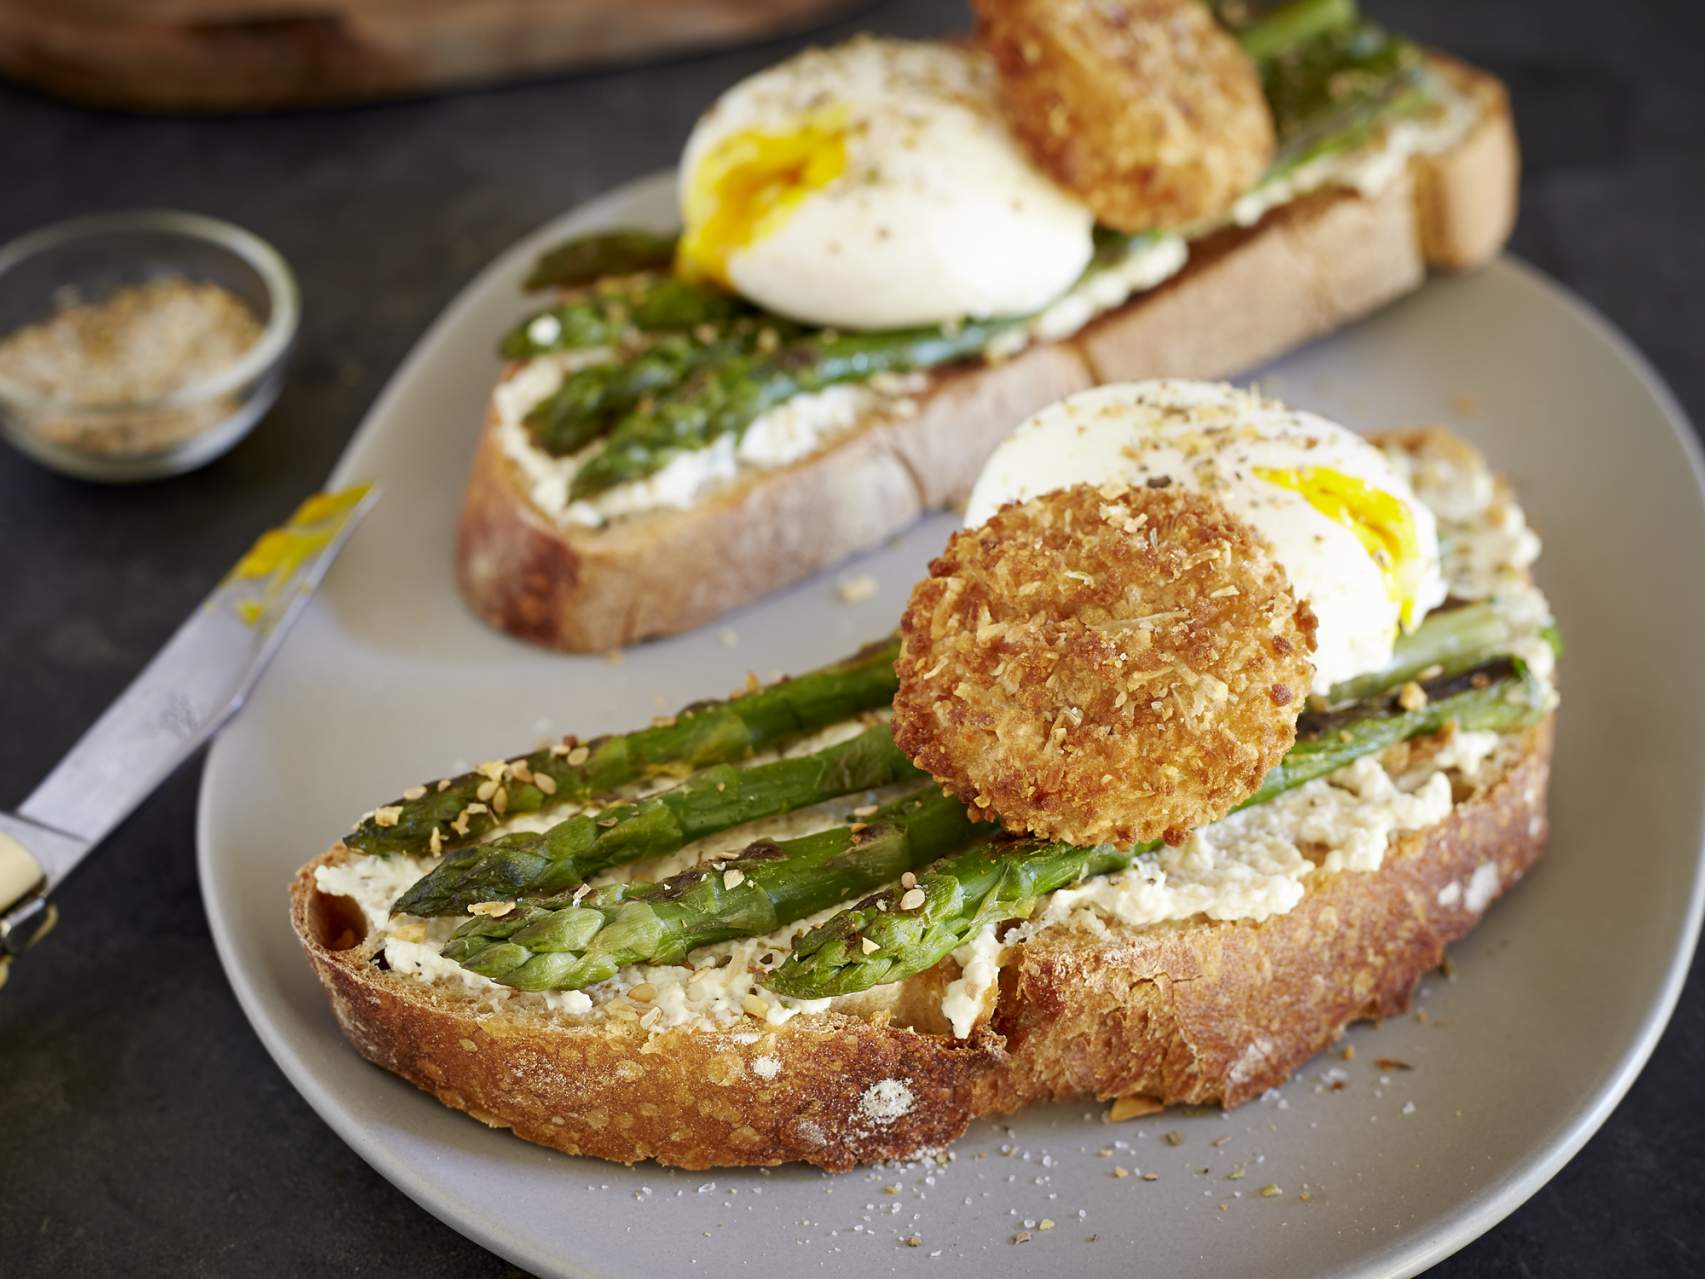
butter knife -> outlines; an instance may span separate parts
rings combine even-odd
[[[44,937],[57,919],[51,895],[67,875],[190,755],[238,710],[346,541],[379,496],[371,485],[309,497],[284,525],[264,533],[175,635],[14,813],[0,811],[0,986],[5,982],[11,959]]]

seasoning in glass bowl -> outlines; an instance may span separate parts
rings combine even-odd
[[[238,408],[237,392],[179,405],[159,404],[231,366],[259,340],[264,327],[243,300],[219,284],[170,275],[120,289],[98,302],[69,300],[45,320],[25,326],[0,339],[0,374],[54,402],[60,411],[35,421],[34,430],[47,441],[84,452],[100,454],[141,454],[167,448],[220,424]]]
[[[249,231],[220,220],[177,210],[139,210],[91,215],[38,228],[0,247],[0,437],[39,463],[78,478],[114,482],[154,479],[191,470],[228,451],[258,423],[278,398],[299,317],[299,296],[293,273],[277,251]]]

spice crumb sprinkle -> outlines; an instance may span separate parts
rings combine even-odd
[[[857,575],[841,579],[836,586],[836,593],[841,602],[848,604],[856,604],[874,597],[879,589],[876,579],[868,575]]]

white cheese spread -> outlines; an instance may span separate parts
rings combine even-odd
[[[1188,243],[1181,235],[1164,235],[1140,242],[1116,262],[1088,272],[1073,287],[1038,314],[1028,326],[1004,335],[991,343],[987,351],[991,359],[1011,357],[1033,341],[1057,341],[1069,338],[1098,316],[1117,308],[1135,294],[1154,288],[1181,270],[1188,258]]]
[[[1121,305],[1132,296],[1155,287],[1182,269],[1188,257],[1188,245],[1181,236],[1169,235],[1145,242],[1115,264],[1089,275],[1041,313],[1031,327],[1032,336],[1041,341],[1058,341],[1072,336],[1092,319]]]
[[[627,967],[609,980],[582,991],[531,993],[514,991],[446,959],[441,952],[462,917],[423,920],[389,914],[392,903],[436,863],[430,858],[362,856],[316,869],[316,887],[322,892],[355,900],[371,930],[383,935],[382,955],[392,971],[450,987],[496,1007],[510,1000],[522,1000],[569,1016],[610,1015],[618,1002],[648,1029],[660,1031],[679,1026],[722,1029],[751,1016],[775,1027],[803,1012],[824,1011],[830,1000],[794,1000],[772,994],[758,984],[767,968],[785,957],[794,936],[836,914],[836,907],[798,921],[770,935],[705,948],[690,955],[684,965]],[[808,811],[775,818],[699,842],[671,860],[688,864],[732,853],[755,837],[788,838],[839,823],[842,812]],[[649,986],[649,997],[642,1002],[627,998],[637,988]],[[647,874],[667,875],[674,867],[647,864]],[[594,883],[612,882],[626,876],[600,876]],[[841,810],[861,799],[839,800]],[[554,814],[556,821],[573,814],[569,810]]]
[[[1317,873],[1377,871],[1393,835],[1424,828],[1445,818],[1453,807],[1449,778],[1435,770],[1413,792],[1402,790],[1375,758],[1364,758],[1333,774],[1193,832],[1183,845],[1140,857],[1132,869],[1053,893],[1040,913],[1015,931],[1019,939],[1063,923],[1102,936],[1110,919],[1135,927],[1198,917],[1259,922],[1292,909],[1303,896],[1307,879]]]
[[[1501,741],[1499,733],[1486,730],[1459,730],[1453,734],[1445,744],[1429,761],[1432,768],[1451,770],[1471,782],[1478,778],[1486,763],[1496,751]]]
[[[496,400],[498,441],[503,451],[520,469],[533,505],[562,522],[579,527],[599,527],[618,517],[662,509],[683,509],[748,470],[774,468],[808,455],[835,437],[880,413],[892,417],[908,416],[917,410],[913,394],[922,387],[921,379],[881,379],[865,384],[836,386],[795,397],[756,419],[738,441],[726,434],[706,448],[680,454],[651,476],[615,486],[591,499],[570,500],[570,488],[579,469],[604,446],[600,440],[575,453],[557,457],[535,446],[524,423],[525,415],[555,391],[562,378],[561,366],[532,360],[499,385]]]
[[[1520,576],[1538,557],[1540,546],[1538,537],[1527,525],[1521,510],[1512,502],[1500,500],[1485,506],[1474,524],[1445,525],[1441,537],[1441,552],[1459,598],[1476,599],[1492,596]]]
[[[998,925],[992,923],[983,927],[973,939],[953,952],[952,957],[959,966],[961,975],[948,984],[943,996],[942,1011],[957,1038],[967,1038],[973,1027],[989,1013],[1002,962],[1005,946],[998,934]]]
[[[1386,450],[1389,459],[1437,518],[1442,557],[1453,595],[1461,599],[1481,599],[1519,587],[1541,551],[1540,541],[1511,495],[1496,481],[1489,470],[1464,456],[1462,443],[1442,433],[1430,433],[1416,451],[1394,448]]]

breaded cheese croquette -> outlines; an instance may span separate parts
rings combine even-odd
[[[892,734],[903,750],[980,814],[1018,830],[1079,844],[1179,842],[1190,829],[1219,818],[1252,792],[1295,741],[1296,721],[1312,677],[1315,620],[1258,534],[1210,497],[1182,490],[1079,485],[1004,507],[982,526],[959,531],[914,590],[903,620]]]
[[[1274,152],[1274,125],[1255,65],[1201,0],[975,0],[980,40],[995,58],[1008,119],[1036,163],[1089,206],[1103,224],[1128,232],[1179,227],[1223,214],[1257,182]]]

